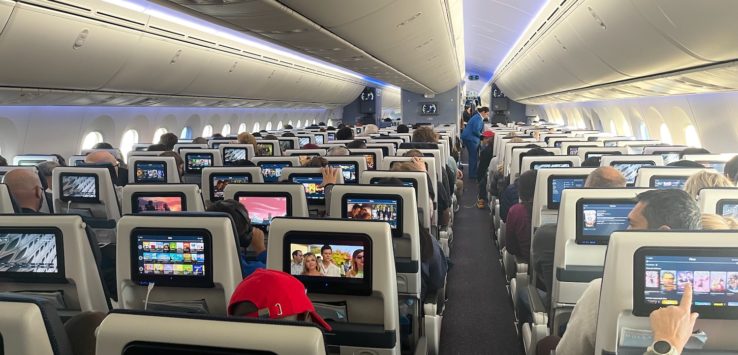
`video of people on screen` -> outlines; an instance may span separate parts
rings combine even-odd
[[[213,197],[217,199],[222,199],[224,196],[224,189],[230,184],[245,184],[250,183],[250,176],[246,175],[239,176],[237,175],[211,175],[212,180],[213,192]]]
[[[183,211],[182,206],[182,198],[175,196],[171,196],[167,197],[137,197],[137,211],[140,212],[146,211],[149,212],[178,212]]]
[[[246,209],[248,211],[250,219],[253,225],[270,225],[272,218],[286,216],[288,207],[287,204],[289,200],[285,197],[275,197],[253,196],[241,196],[237,199]]]
[[[212,166],[213,159],[211,155],[199,154],[191,154],[187,156],[187,166],[188,170],[195,171],[201,171],[203,168]]]
[[[364,247],[359,245],[345,245],[333,244],[329,245],[315,244],[290,244],[291,272],[292,275],[323,277],[358,278],[364,278],[365,254]]]
[[[159,163],[145,163],[137,163],[135,173],[136,174],[135,181],[138,182],[166,182],[166,168],[165,164]]]
[[[282,169],[290,165],[286,163],[282,164],[274,164],[266,163],[260,165],[262,175],[265,182],[277,182],[282,173]]]
[[[391,200],[352,199],[348,199],[346,205],[346,210],[347,218],[352,219],[383,221],[388,222],[392,228],[397,228],[397,212],[398,206],[397,201]]]
[[[256,146],[256,152],[255,152],[257,156],[273,156],[274,154],[274,148],[272,144],[268,143],[257,143]]]

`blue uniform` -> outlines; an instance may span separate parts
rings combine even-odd
[[[469,157],[469,176],[476,179],[477,173],[478,150],[481,137],[481,133],[484,127],[484,123],[481,114],[477,113],[470,118],[468,123],[461,134],[461,138],[468,151]]]

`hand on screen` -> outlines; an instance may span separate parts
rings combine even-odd
[[[680,353],[688,341],[692,333],[699,314],[691,312],[692,298],[692,283],[685,285],[684,293],[678,306],[671,306],[664,308],[657,309],[650,314],[650,322],[654,341],[662,340],[667,341],[676,348],[678,353]]]
[[[338,177],[340,169],[336,168],[328,167],[324,167],[320,170],[323,176],[321,187],[324,187],[331,184],[336,184],[338,180]]]
[[[417,171],[419,171],[426,172],[426,168],[425,164],[421,158],[417,157],[412,157],[412,161],[411,159],[412,164],[416,167]]]

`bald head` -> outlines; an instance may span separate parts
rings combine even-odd
[[[590,173],[585,183],[585,187],[590,188],[621,188],[626,186],[627,181],[620,171],[610,166],[604,166],[596,169]]]
[[[90,164],[103,164],[107,163],[108,164],[117,165],[118,163],[115,157],[110,153],[106,151],[96,151],[92,152],[85,157],[85,163]]]
[[[15,169],[8,172],[5,176],[3,181],[7,186],[10,193],[20,208],[29,209],[38,212],[43,200],[43,191],[41,183],[38,176],[33,170],[27,169]]]

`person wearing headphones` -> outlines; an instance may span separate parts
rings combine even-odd
[[[242,269],[244,277],[249,277],[256,269],[266,269],[266,262],[267,252],[264,232],[260,229],[252,226],[247,209],[240,203],[232,199],[217,201],[206,209],[210,212],[219,212],[226,213],[230,216],[234,223],[240,246],[240,256]],[[256,260],[247,260],[246,255],[247,249],[253,252],[256,256]]]

